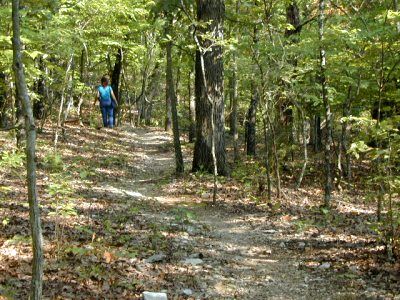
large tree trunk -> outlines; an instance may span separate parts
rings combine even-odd
[[[120,97],[120,93],[119,89],[120,85],[120,79],[122,67],[122,63],[123,55],[122,50],[123,49],[119,48],[117,53],[115,62],[111,78],[111,85],[115,96],[119,104],[121,104]],[[115,107],[117,108],[114,108],[114,114],[113,118],[114,122],[114,127],[117,123],[117,118],[119,118],[119,107]]]
[[[332,157],[331,149],[332,143],[332,117],[330,103],[328,98],[328,94],[326,76],[326,54],[325,49],[323,44],[324,40],[325,11],[325,0],[319,0],[319,17],[318,21],[319,29],[320,51],[320,79],[322,91],[322,98],[325,110],[326,131],[325,134],[325,159],[324,163],[325,167],[325,175],[324,198],[325,206],[328,207],[330,206],[332,190],[332,169],[331,171]]]
[[[212,172],[214,168],[213,163],[213,156],[212,149],[214,143],[217,168],[218,174],[223,175],[228,174],[228,168],[226,162],[224,119],[223,67],[223,51],[222,46],[214,43],[210,40],[206,39],[200,41],[202,49],[198,49],[196,56],[196,78],[195,82],[196,102],[196,140],[194,152],[193,167],[193,171],[203,170],[202,169]],[[202,33],[207,33],[212,35],[213,39],[220,40],[223,38],[223,20],[225,9],[223,0],[197,0],[197,17],[199,22],[203,22],[208,24],[205,29],[204,27],[197,29]],[[211,47],[210,51],[203,52],[207,47]],[[215,130],[213,133],[213,124]]]
[[[40,214],[37,195],[35,154],[36,146],[36,130],[31,103],[29,97],[24,72],[24,67],[22,61],[20,34],[20,29],[19,0],[13,0],[12,7],[13,31],[13,66],[16,84],[18,92],[18,96],[22,104],[25,117],[26,137],[27,176],[28,194],[29,206],[33,256],[32,269],[32,275],[30,299],[36,300],[42,298],[43,272],[43,260],[42,237]]]
[[[166,45],[166,58],[167,62],[166,69],[166,93],[167,103],[171,103],[171,111],[173,127],[174,144],[176,165],[176,171],[179,175],[184,172],[184,165],[182,153],[181,149],[180,138],[178,117],[177,108],[177,101],[174,84],[172,64],[172,41],[168,41]],[[172,26],[172,20],[169,20],[169,24],[166,25],[166,36],[168,36],[170,26]]]

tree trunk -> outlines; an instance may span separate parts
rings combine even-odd
[[[36,86],[36,91],[39,97],[39,99],[33,103],[33,109],[34,117],[39,120],[40,120],[44,118],[45,103],[45,78],[43,74],[45,71],[45,66],[43,61],[43,57],[40,57],[38,63],[38,67],[41,73],[38,79],[35,84]]]
[[[202,49],[198,49],[196,55],[196,77],[195,81],[196,103],[196,140],[194,152],[193,167],[193,171],[206,170],[212,173],[213,169],[213,156],[212,149],[214,144],[215,148],[216,164],[219,175],[228,175],[228,168],[226,162],[224,119],[223,69],[223,50],[221,45],[215,44],[210,40],[206,39],[199,42]],[[223,37],[223,20],[225,9],[223,0],[197,0],[197,17],[199,22],[203,22],[208,24],[206,29],[202,28],[198,28],[198,32],[212,34],[214,40],[221,40]],[[211,51],[206,52],[202,50],[210,47]],[[215,130],[213,133],[213,125],[215,125]]]
[[[15,84],[15,105],[16,109],[15,110],[16,120],[17,130],[16,135],[16,139],[17,147],[20,149],[24,147],[24,141],[26,137],[26,132],[24,127],[21,127],[22,124],[24,124],[24,122],[23,103],[21,102],[21,98],[19,94],[20,93],[18,84]]]
[[[6,81],[6,77],[5,73],[1,72],[0,73],[0,128],[2,128],[6,127],[7,120],[6,119],[6,108],[7,98]]]
[[[256,113],[259,100],[259,95],[256,87],[254,81],[252,84],[253,93],[249,108],[247,113],[245,126],[246,148],[247,155],[251,156],[255,156],[256,152]]]
[[[158,97],[160,90],[160,83],[161,71],[160,64],[158,63],[157,62],[152,73],[149,79],[149,84],[147,90],[146,95],[148,95],[147,99],[148,103],[146,107],[144,118],[145,118],[145,123],[147,126],[151,125],[151,121],[153,105],[156,97]]]
[[[293,26],[290,28],[286,29],[285,34],[286,37],[293,36],[291,35],[296,35],[301,32],[302,27],[300,22],[300,14],[298,6],[296,1],[291,1],[287,7],[286,10],[286,15],[287,23]]]
[[[238,133],[238,93],[237,70],[237,58],[235,52],[233,56],[233,61],[232,74],[230,82],[230,98],[232,106],[231,114],[230,119],[230,131],[233,137],[234,159],[235,162],[239,160],[239,156]]]
[[[113,90],[115,96],[119,104],[119,105],[122,104],[120,100],[120,93],[119,89],[120,85],[120,78],[121,74],[122,66],[123,55],[122,48],[119,48],[116,57],[116,59],[112,73],[111,80],[111,86]],[[113,118],[114,122],[114,127],[117,123],[117,118],[119,118],[119,106],[115,108],[114,109],[114,114]]]
[[[307,166],[308,161],[307,136],[307,119],[306,119],[304,111],[299,109],[301,114],[302,123],[303,147],[303,164],[300,175],[299,175],[296,186],[296,189],[299,189],[303,180]]]
[[[398,0],[393,0],[394,10],[394,11],[399,12],[399,9]],[[400,32],[400,21],[396,23],[397,31],[399,34]]]
[[[165,106],[165,122],[164,127],[165,131],[170,132],[171,132],[172,126],[172,107],[171,98],[167,97],[166,99]]]
[[[181,149],[180,138],[178,117],[177,108],[177,100],[175,92],[173,74],[172,63],[172,42],[171,40],[166,43],[166,58],[167,62],[166,69],[166,96],[167,100],[166,102],[171,104],[171,111],[173,127],[174,144],[176,165],[176,172],[181,175],[184,171],[184,165],[182,153]],[[168,36],[170,30],[169,30],[172,25],[172,18],[166,26],[166,36]]]
[[[190,71],[188,77],[188,88],[189,108],[189,118],[190,122],[189,129],[189,143],[193,143],[195,139],[196,132],[196,128],[195,103],[195,98],[192,91],[192,71]]]
[[[349,121],[345,119],[342,123],[341,146],[341,150],[344,155],[345,159],[345,162],[342,166],[343,177],[347,179],[351,179],[352,174],[351,173],[351,156],[348,152],[349,148],[350,150],[349,135],[350,129],[350,125]],[[348,94],[344,103],[343,104],[343,118],[347,118],[350,116],[351,110],[351,94],[352,88],[353,87],[349,86]]]
[[[264,134],[265,150],[266,152],[265,157],[266,155],[265,163],[267,179],[267,198],[269,202],[271,199],[271,170],[269,156],[270,158],[270,145],[269,130],[268,125],[269,123],[267,119],[267,111],[265,112],[263,120]],[[266,105],[266,109],[268,109],[268,105]]]
[[[65,99],[65,95],[67,90],[67,86],[69,82],[69,78],[70,78],[69,72],[73,63],[73,59],[74,55],[72,53],[71,56],[67,64],[67,67],[65,75],[65,79],[61,94],[61,98],[59,110],[58,114],[57,125],[55,132],[54,141],[54,148],[56,149],[58,141],[58,139],[59,131],[62,126],[62,117],[64,106]]]
[[[322,137],[321,122],[321,118],[319,115],[315,115],[314,118],[312,134],[313,132],[313,137],[312,139],[314,152],[319,152],[321,148],[322,142]]]
[[[141,120],[146,119],[146,114],[149,109],[149,105],[151,108],[151,104],[148,100],[147,94],[147,84],[150,65],[150,61],[152,60],[154,50],[152,46],[148,42],[148,38],[146,34],[142,34],[142,39],[144,46],[147,50],[147,56],[146,60],[143,64],[142,75],[142,79],[141,92],[139,95],[136,99],[136,103],[138,110],[138,122],[137,120],[138,125],[143,121]]]
[[[252,79],[251,84],[252,93],[252,97],[250,103],[246,117],[245,128],[246,151],[247,155],[251,156],[255,156],[256,152],[256,115],[259,99],[259,97],[256,80]],[[257,25],[254,25],[253,32],[253,64],[254,64],[253,68],[255,69],[254,73],[256,74],[258,66],[259,61],[258,40],[259,42],[258,34],[258,30]],[[256,1],[255,3],[256,7],[257,5]]]
[[[233,137],[234,163],[239,160],[239,144],[238,137],[239,139],[238,130],[238,86],[237,71],[238,73],[237,66],[237,52],[234,50],[232,60],[232,75],[229,83],[230,91],[231,113],[229,121],[230,121],[230,132]],[[236,14],[239,15],[240,11],[240,0],[236,0]],[[240,35],[236,30],[236,34],[239,39]]]
[[[68,118],[70,110],[74,103],[73,99],[74,89],[75,64],[74,57],[72,59],[71,71],[71,75],[69,77],[66,89],[66,93],[68,98],[67,104],[63,112],[63,116],[61,124],[62,131],[62,135],[65,140],[66,136],[66,131],[65,124]]]
[[[20,33],[20,29],[19,0],[13,0],[12,5],[13,35],[12,43],[13,45],[13,66],[16,84],[18,92],[18,96],[23,106],[25,118],[26,136],[27,178],[30,219],[30,223],[32,240],[33,259],[32,266],[32,274],[30,299],[36,300],[42,298],[43,272],[43,260],[42,237],[40,214],[38,202],[36,180],[36,165],[35,161],[36,141],[36,130],[31,103],[29,99],[22,60]]]
[[[325,159],[324,163],[325,167],[325,175],[324,198],[324,203],[326,207],[330,207],[331,198],[332,190],[332,172],[331,168],[332,158],[331,148],[332,144],[332,117],[330,103],[328,98],[328,94],[326,76],[326,54],[323,42],[324,42],[325,9],[325,0],[319,0],[319,16],[318,20],[319,30],[320,52],[320,80],[322,92],[322,98],[324,106],[325,112],[326,129],[325,140]]]

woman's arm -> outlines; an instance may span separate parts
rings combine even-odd
[[[118,102],[113,92],[113,90],[111,90],[111,95],[116,104],[117,106],[118,104]]]
[[[94,105],[96,105],[96,102],[99,101],[100,95],[99,91],[97,89],[96,96],[95,100],[93,104]]]

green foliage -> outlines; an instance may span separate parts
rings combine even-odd
[[[1,153],[0,166],[0,168],[6,168],[6,169],[10,168],[14,169],[18,169],[24,166],[25,160],[25,154],[21,151],[5,151]]]
[[[16,234],[18,235],[14,235],[12,238],[7,240],[6,243],[10,245],[30,245],[32,240],[30,236],[26,236],[20,235]]]
[[[55,152],[50,152],[52,153],[48,153],[43,159],[43,165],[45,169],[53,173],[57,173],[63,171],[65,168],[65,166],[63,162],[62,157],[59,153]]]
[[[174,218],[177,223],[183,225],[189,225],[194,218],[195,220],[195,214],[191,211],[183,207],[178,207],[173,210]]]

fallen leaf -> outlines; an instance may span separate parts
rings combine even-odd
[[[112,262],[115,258],[114,254],[110,252],[106,251],[105,251],[103,255],[103,257],[108,264]]]

